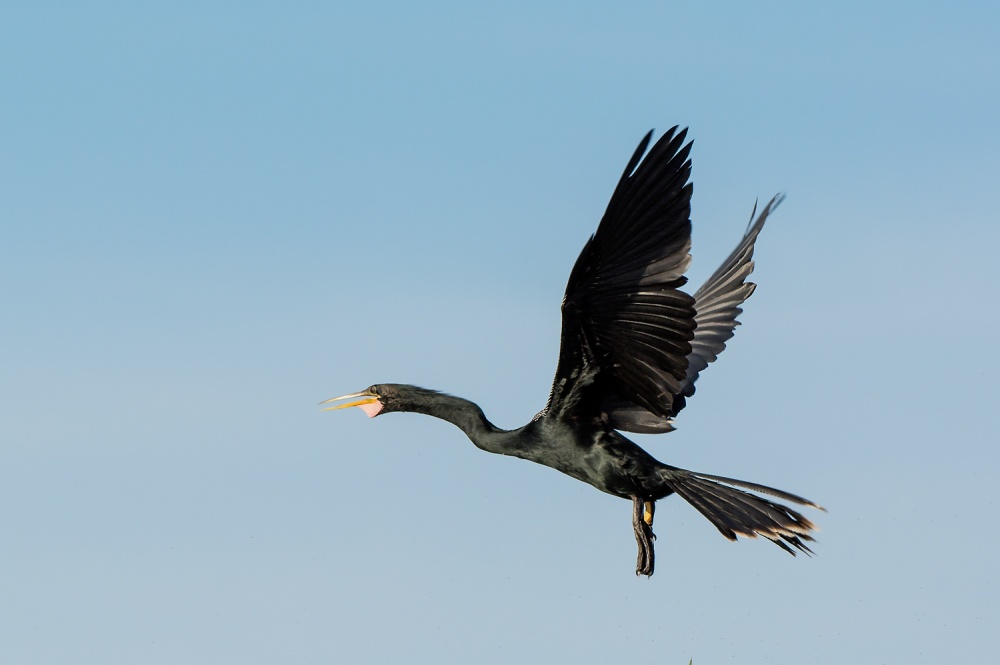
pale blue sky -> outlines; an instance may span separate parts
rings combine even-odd
[[[0,9],[0,662],[11,663],[425,662],[896,663],[985,662],[997,652],[996,400],[1000,210],[1000,11],[995,3],[601,3],[308,3],[38,3]],[[730,543],[676,496],[659,504],[656,576],[636,580],[629,505],[543,467],[482,453],[446,423],[416,416],[318,412],[317,401],[380,381],[410,382],[473,398],[499,426],[520,426],[542,406],[556,362],[561,289],[633,148],[648,128],[691,127],[695,183],[693,288],[736,244],[756,199],[789,194],[758,243],[757,289],[731,347],[703,376],[675,434],[637,439],[657,457],[673,465],[775,485],[827,505],[815,557],[793,559],[765,542]]]

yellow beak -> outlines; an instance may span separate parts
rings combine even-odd
[[[352,407],[372,404],[378,401],[378,397],[366,390],[329,399],[319,403],[321,405],[342,400],[355,399],[355,401],[323,408],[322,410],[337,410]]]

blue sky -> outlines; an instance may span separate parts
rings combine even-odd
[[[676,663],[983,662],[997,652],[996,392],[1000,150],[1000,12],[993,3],[630,3],[510,3],[482,8],[463,3],[88,3],[40,3],[0,9],[0,570],[0,661],[17,663],[650,661]],[[789,194],[758,243],[757,288],[734,339],[668,436],[636,438],[657,457],[676,466],[767,483],[826,504],[815,557],[793,559],[765,542],[730,543],[676,497],[658,505],[657,575],[636,580],[629,505],[545,468],[482,453],[446,423],[405,414],[369,421],[359,412],[320,413],[316,402],[378,382],[412,382],[474,399],[499,426],[520,426],[544,404],[558,349],[558,306],[569,270],[642,134],[689,125],[694,169],[692,288],[709,274],[739,239],[755,200]]]

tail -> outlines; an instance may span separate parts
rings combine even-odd
[[[736,540],[738,535],[750,538],[762,536],[794,556],[797,550],[809,554],[813,553],[805,543],[815,541],[811,534],[818,529],[813,523],[795,510],[744,490],[770,495],[783,500],[825,511],[821,506],[801,497],[769,487],[734,479],[686,471],[679,469],[672,469],[664,474],[666,483],[679,495],[706,517],[727,539]]]

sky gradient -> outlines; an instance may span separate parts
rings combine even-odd
[[[995,3],[680,3],[409,3],[87,3],[38,2],[0,9],[0,472],[0,661],[7,663],[429,662],[888,663],[987,662],[998,650],[996,390],[1000,155],[1000,11]],[[558,353],[560,297],[575,257],[594,230],[622,169],[646,130],[690,126],[694,181],[692,290],[713,271],[739,239],[756,200],[788,194],[758,241],[756,291],[727,350],[702,376],[673,434],[635,439],[667,464],[779,486],[825,505],[815,557],[791,558],[766,542],[728,542],[676,496],[657,504],[657,575],[636,580],[630,504],[540,466],[480,452],[447,423],[409,414],[367,420],[360,411],[321,413],[317,402],[379,382],[412,383],[472,398],[499,427],[519,427],[544,405]]]

